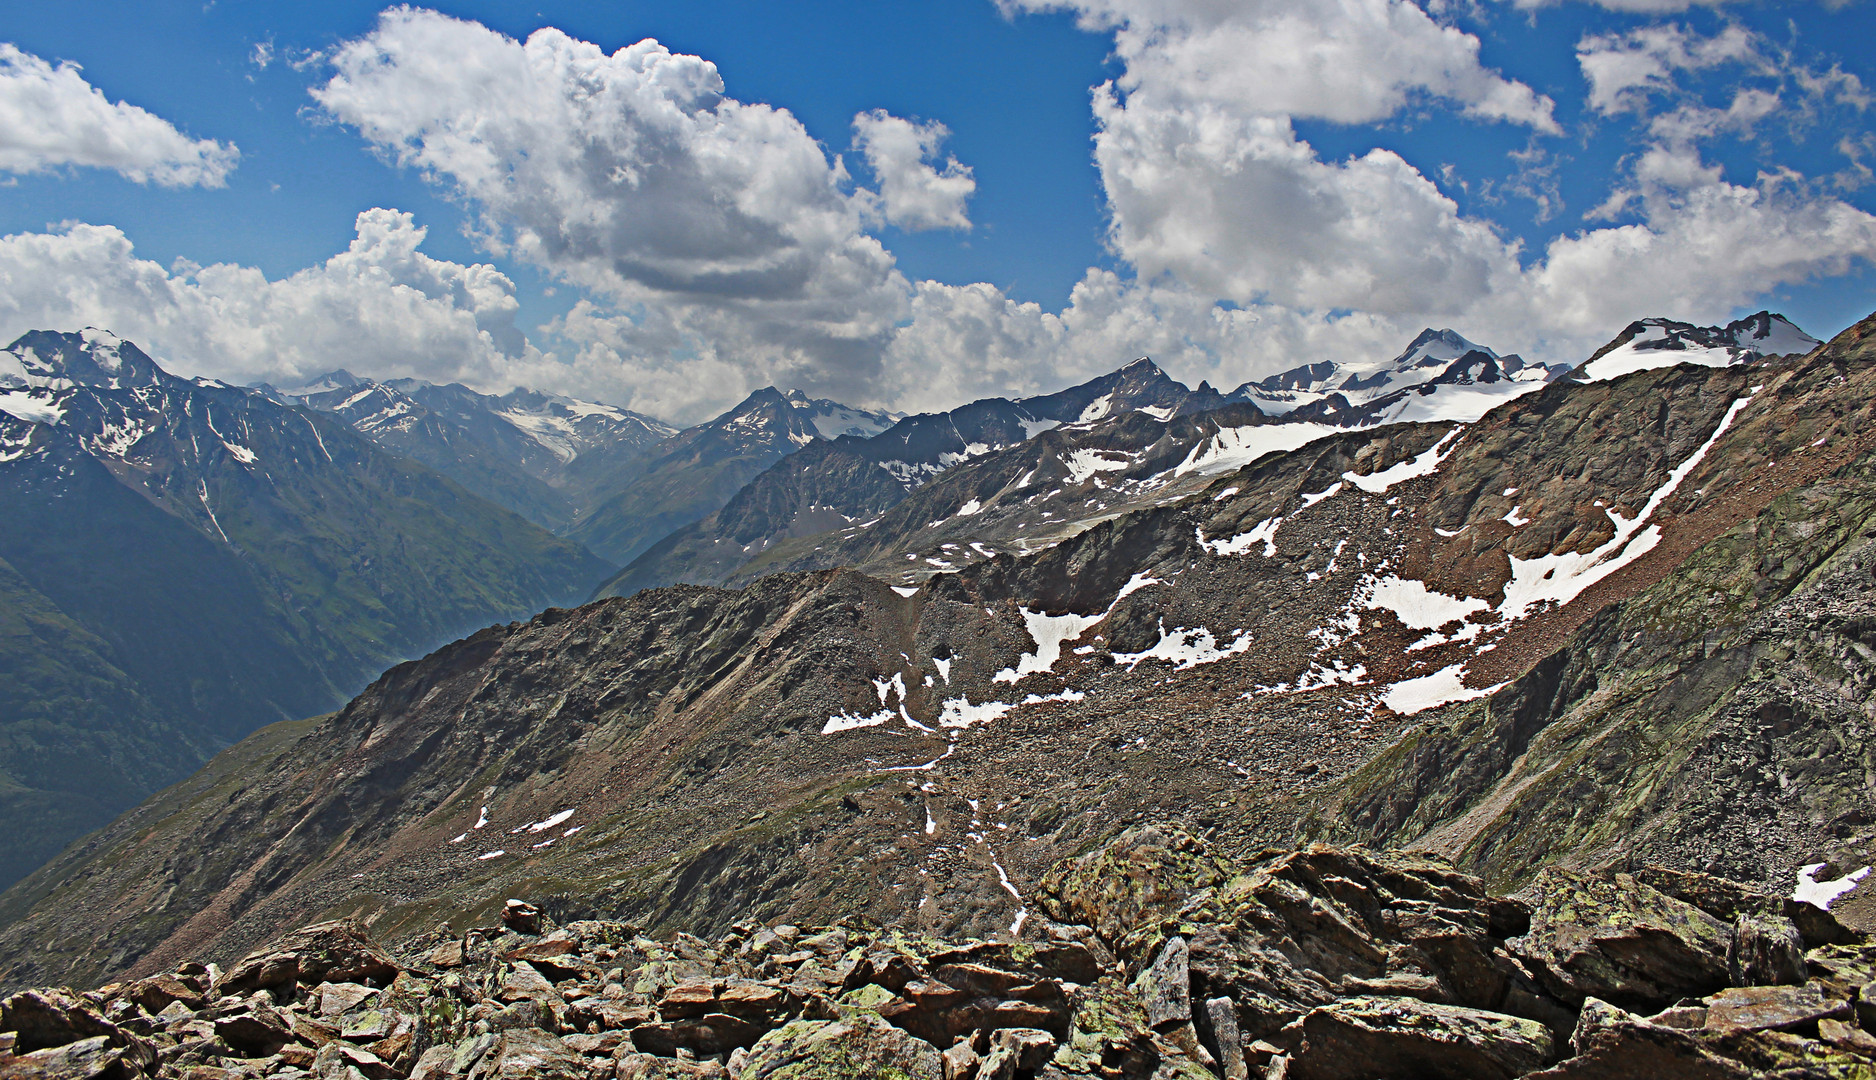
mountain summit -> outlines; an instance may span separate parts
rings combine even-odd
[[[1722,326],[1701,327],[1660,317],[1633,322],[1576,371],[1585,380],[1611,379],[1638,371],[1684,363],[1710,367],[1722,367],[1761,360],[1768,357],[1807,354],[1822,344],[1781,315],[1763,311]]]

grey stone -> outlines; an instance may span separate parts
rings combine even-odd
[[[1185,937],[1173,936],[1167,940],[1154,961],[1135,981],[1135,987],[1142,999],[1150,1026],[1156,1028],[1192,1019],[1190,988],[1190,949]]]

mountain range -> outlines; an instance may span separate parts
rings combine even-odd
[[[1588,365],[1517,384],[1508,400],[1475,419],[1336,425],[1184,388],[1138,362],[1045,414],[1029,402],[990,403],[978,430],[1027,421],[1001,449],[919,455],[908,438],[807,440],[795,476],[815,476],[839,451],[898,484],[888,462],[936,464],[879,519],[819,535],[830,567],[754,576],[744,588],[662,587],[487,629],[387,673],[335,715],[273,724],[65,853],[0,898],[0,957],[13,984],[146,972],[191,955],[231,957],[309,919],[355,915],[390,937],[491,920],[509,897],[524,894],[558,919],[625,916],[662,931],[719,932],[740,918],[822,921],[853,914],[940,935],[1020,932],[1046,869],[1127,827],[1180,821],[1227,854],[1320,837],[1437,849],[1500,888],[1516,888],[1543,866],[1657,860],[1783,891],[1800,864],[1859,865],[1876,839],[1858,813],[1860,626],[1876,355],[1874,319],[1800,358],[1741,350],[1723,365],[1662,362],[1607,379]],[[1470,348],[1437,369],[1474,376],[1404,388],[1424,400],[1509,364]],[[943,561],[999,506],[1005,547]],[[1757,733],[1753,755],[1737,753],[1739,724]],[[1745,776],[1751,799],[1720,797]],[[903,550],[922,529],[936,547]]]
[[[584,596],[607,564],[410,460],[385,454],[341,422],[221,382],[170,376],[136,346],[99,330],[77,334],[30,332],[0,356],[0,622],[0,777],[0,880],[16,880],[66,845],[264,724],[321,713],[342,703],[386,667],[479,627]]]

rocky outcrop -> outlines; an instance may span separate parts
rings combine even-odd
[[[1741,906],[1749,891],[1713,878],[1683,901],[1630,875],[1547,874],[1525,898],[1491,895],[1479,880],[1426,856],[1317,845],[1241,861],[1218,857],[1188,834],[1144,828],[1055,869],[1040,900],[1039,941],[945,941],[855,922],[819,928],[739,924],[722,937],[653,939],[624,922],[553,922],[520,900],[505,907],[509,924],[425,935],[387,951],[348,920],[308,926],[220,971],[198,965],[92,991],[27,990],[0,1002],[0,1078],[238,1080],[1066,1080],[1076,1077],[1143,1080],[1590,1077],[1866,1076],[1876,1065],[1876,947],[1856,941],[1811,946],[1793,984],[1726,985],[1730,974],[1791,973],[1778,958],[1790,943]]]

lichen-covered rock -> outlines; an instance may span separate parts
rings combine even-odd
[[[1734,986],[1795,985],[1804,983],[1806,975],[1803,941],[1797,926],[1783,916],[1746,912],[1739,915],[1733,929],[1733,937],[1727,958],[1729,975]]]
[[[1655,1080],[1745,1080],[1753,1075],[1748,1067],[1715,1051],[1692,1031],[1650,1022],[1593,997],[1585,1001],[1571,1042],[1572,1056],[1545,1070],[1528,1074],[1526,1080],[1634,1080],[1637,1076]]]
[[[1540,873],[1528,891],[1536,899],[1529,933],[1509,943],[1514,953],[1528,964],[1549,993],[1574,1006],[1593,996],[1619,1005],[1652,1011],[1683,997],[1700,997],[1730,985],[1727,961],[1732,936],[1730,927],[1705,911],[1669,896],[1625,874],[1586,874],[1553,867]]]
[[[1142,998],[1150,1027],[1159,1028],[1170,1022],[1190,1021],[1192,1017],[1190,986],[1190,951],[1186,939],[1175,935],[1166,941],[1155,960],[1136,981],[1135,988]]]
[[[938,1049],[875,1016],[861,1012],[837,1021],[796,1020],[761,1037],[744,1061],[742,1080],[944,1080],[943,1064]]]
[[[1187,939],[1192,992],[1202,1001],[1225,996],[1234,1003],[1240,1035],[1251,1040],[1267,1037],[1310,1010],[1349,995],[1410,996],[1433,1002],[1518,1015],[1567,1029],[1571,1017],[1505,949],[1505,937],[1528,929],[1529,910],[1516,900],[1490,896],[1480,881],[1436,859],[1400,853],[1314,845],[1242,868],[1230,880],[1196,894],[1176,913],[1139,925],[1115,944],[1122,957],[1144,966],[1175,936]]]
[[[1046,877],[1037,895],[1042,908],[1059,922],[1091,926],[1106,940],[1115,941],[1142,922],[1177,911],[1192,895],[1225,881],[1228,869],[1206,853],[1203,843],[1186,833],[1149,827],[1130,831],[1094,853],[1063,864]]]
[[[1313,1009],[1272,1038],[1291,1058],[1287,1075],[1294,1080],[1365,1080],[1376,1077],[1412,1076],[1446,1080],[1509,1080],[1542,1066],[1554,1057],[1553,1034],[1542,1024],[1517,1017],[1403,998],[1357,997]]]

